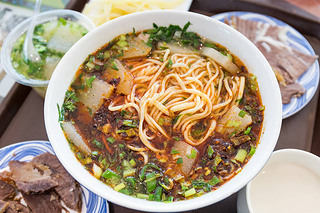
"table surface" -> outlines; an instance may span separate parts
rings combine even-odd
[[[283,121],[280,136],[277,144],[276,149],[291,148],[299,149],[309,151],[319,155],[320,149],[319,132],[314,129],[319,127],[319,117],[318,90],[312,100],[298,113],[284,120]],[[0,148],[10,144],[23,141],[34,140],[48,140],[45,129],[43,112],[44,100],[33,90],[31,90],[19,108],[15,113],[11,121],[4,130],[0,139]],[[224,200],[207,207],[188,212],[200,213],[216,211],[215,212],[227,213],[236,212],[236,208],[237,192]],[[197,12],[209,15],[219,12],[224,12],[214,10],[214,1],[206,0],[195,0],[192,5],[191,10]],[[320,55],[320,39],[311,36],[305,35],[317,54]],[[110,203],[110,212],[118,212],[131,213],[138,212],[133,210]],[[24,95],[24,90],[28,90],[28,88],[21,89],[20,93],[15,93],[11,99],[14,100],[20,95]],[[253,9],[250,11],[262,12],[263,6],[258,9]],[[277,14],[275,11],[266,14],[271,15]],[[74,5],[77,9],[82,8],[78,5]],[[240,5],[238,9],[234,10],[241,10]],[[293,26],[299,30],[298,26]],[[217,9],[222,7],[218,5]],[[215,2],[221,3],[219,0]]]

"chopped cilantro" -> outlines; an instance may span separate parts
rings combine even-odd
[[[173,148],[172,147],[171,154],[178,154],[181,153],[177,150]]]
[[[182,164],[183,163],[183,159],[181,157],[177,159],[176,163],[178,164]]]

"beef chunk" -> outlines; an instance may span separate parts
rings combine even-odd
[[[23,205],[16,201],[8,201],[7,204],[6,211],[3,212],[8,213],[31,213],[30,209],[27,207]],[[1,213],[1,209],[0,212]]]
[[[28,194],[22,193],[23,198],[33,213],[54,213],[61,212],[62,208],[61,204],[60,204],[58,196],[54,193],[50,192],[44,192],[46,193],[36,194]]]
[[[64,168],[60,163],[58,159],[53,155],[49,153],[45,153],[35,157],[32,161],[32,163],[37,164],[35,165],[41,164],[49,167],[52,172],[51,176],[53,180],[57,181],[60,184],[54,188],[55,190],[67,207],[71,208],[71,209],[79,211],[81,207],[81,195],[80,188],[78,184],[73,178]]]
[[[0,180],[0,200],[4,200],[14,196],[15,194],[15,190],[13,186],[8,183],[4,181]]]
[[[50,175],[51,175],[51,171],[48,167],[42,166],[36,166],[31,162],[27,162],[11,161],[10,160],[9,165],[12,175],[12,180],[14,180],[18,189],[23,192],[28,194],[28,193],[32,192],[33,193],[43,192],[52,188],[58,185],[58,182],[52,179]]]

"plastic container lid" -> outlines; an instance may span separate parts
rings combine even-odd
[[[22,36],[28,29],[29,25],[31,21],[31,18],[28,18],[16,26],[7,36],[2,46],[1,51],[1,62],[3,67],[7,74],[21,84],[34,87],[45,87],[49,84],[49,80],[38,80],[29,78],[17,72],[13,67],[11,61],[11,53],[13,46],[16,42],[18,38]],[[78,12],[70,10],[64,9],[57,10],[53,10],[41,13],[37,16],[36,25],[42,24],[47,22],[56,20],[60,17],[77,23],[83,26],[89,31],[95,28],[95,24],[86,16]]]

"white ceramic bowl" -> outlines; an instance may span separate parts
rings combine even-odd
[[[314,203],[318,203],[317,201],[318,197],[316,197],[312,200],[306,200],[310,191],[305,193],[294,190],[294,193],[301,193],[301,199],[297,202],[298,206],[294,207],[295,205],[292,195],[290,195],[285,197],[281,196],[285,194],[290,194],[290,192],[284,192],[278,191],[283,188],[276,186],[273,187],[269,185],[276,181],[278,177],[274,174],[275,170],[279,171],[279,167],[275,168],[275,167],[282,163],[286,163],[286,165],[295,164],[307,169],[312,172],[318,176],[318,183],[320,180],[320,157],[305,151],[294,149],[281,149],[283,150],[278,150],[273,153],[270,159],[258,175],[241,190],[238,195],[237,207],[238,213],[259,213],[263,210],[257,208],[263,208],[264,210],[268,209],[263,205],[276,205],[269,202],[274,199],[267,198],[267,194],[263,192],[267,190],[263,187],[268,187],[268,190],[272,189],[272,193],[276,199],[283,204],[279,205],[273,208],[277,209],[284,208],[287,210],[281,210],[276,212],[293,212],[288,210],[288,205],[296,209],[296,212],[318,212],[319,208],[307,211],[305,206],[309,202]],[[316,178],[313,176],[308,176],[309,179],[303,174],[298,174],[297,172],[295,179],[298,178],[302,180],[301,182],[295,184],[299,184],[298,188],[302,187],[306,187],[307,181]],[[254,205],[252,196],[258,193],[264,193],[263,198],[262,205]],[[263,172],[268,172],[268,176],[266,177],[270,179],[266,182],[260,178],[267,178],[260,175],[267,175]],[[313,187],[319,191],[319,184],[314,186],[310,185],[308,187]],[[294,184],[287,183],[290,181],[285,180],[286,184],[291,186]],[[259,197],[254,199],[259,202]],[[274,192],[279,192],[275,195]],[[272,176],[271,179],[268,177]],[[271,212],[275,213],[274,210]],[[320,206],[317,204],[318,208]],[[283,178],[285,177],[281,176]]]
[[[236,192],[246,185],[260,170],[267,161],[271,154],[276,144],[280,130],[282,118],[282,107],[280,93],[276,79],[270,66],[264,57],[254,45],[250,41],[237,31],[226,25],[209,17],[194,13],[179,11],[165,11],[149,11],[132,14],[115,19],[104,24],[90,32],[76,43],[65,55],[57,67],[51,79],[49,84],[45,102],[45,121],[47,133],[51,143],[57,156],[61,162],[74,178],[90,190],[112,202],[132,209],[155,212],[164,212],[185,211],[202,207],[218,202]],[[261,138],[256,153],[247,164],[241,172],[217,190],[194,199],[170,203],[157,202],[144,200],[128,196],[117,192],[102,182],[96,179],[88,172],[83,167],[77,160],[71,150],[58,122],[58,115],[57,104],[62,105],[65,93],[69,86],[78,68],[83,62],[89,54],[93,52],[120,34],[131,33],[134,26],[136,31],[151,29],[154,22],[159,26],[166,26],[173,24],[182,26],[186,24],[189,20],[192,24],[189,29],[226,47],[243,61],[249,71],[256,75],[260,89],[263,105],[265,105],[265,118],[263,124]]]

